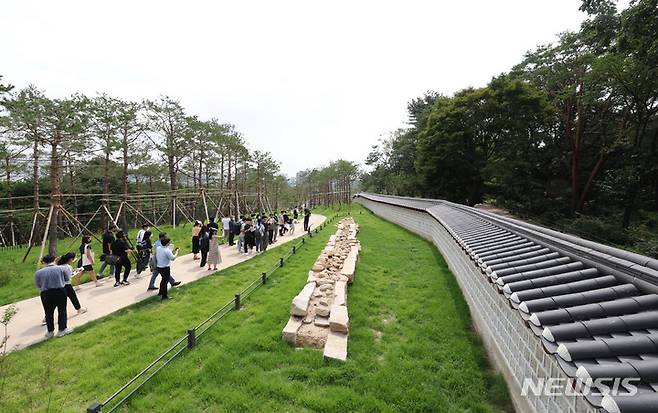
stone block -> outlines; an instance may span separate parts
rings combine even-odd
[[[330,317],[329,315],[330,329],[331,331],[343,333],[347,333],[349,329],[349,319],[347,310],[347,306],[336,305],[334,304],[331,308]]]
[[[294,345],[296,341],[297,332],[302,325],[302,318],[292,316],[289,320],[283,330],[282,337],[283,340],[290,343]]]
[[[307,283],[302,290],[297,296],[293,298],[292,303],[291,310],[291,314],[295,316],[305,316],[307,313],[309,302],[315,288],[315,283],[314,282],[310,283]]]
[[[342,306],[346,305],[347,290],[347,286],[346,281],[339,281],[335,283],[334,298],[334,305]]]
[[[347,334],[334,332],[335,331],[329,331],[323,354],[325,358],[338,360],[341,361],[346,361],[347,355],[347,344],[348,338]]]
[[[341,269],[340,274],[344,275],[348,278],[350,282],[353,281],[354,277],[355,270],[356,264],[356,258],[350,255],[348,255],[343,264],[343,268]]]
[[[328,317],[326,317],[316,316],[314,322],[315,326],[322,327],[329,327],[329,322]]]

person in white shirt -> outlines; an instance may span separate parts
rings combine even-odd
[[[222,227],[222,235],[225,240],[226,243],[228,243],[228,240],[230,232],[230,221],[231,221],[230,217],[224,217],[221,219]]]
[[[161,300],[169,299],[167,292],[167,288],[170,276],[170,268],[171,262],[177,258],[179,251],[178,247],[173,253],[169,247],[171,240],[166,236],[165,238],[161,240],[161,246],[156,248],[156,260],[158,273],[161,277],[159,293]]]
[[[101,285],[98,281],[94,270],[95,258],[93,250],[91,246],[91,236],[83,236],[79,250],[80,254],[79,267],[79,272],[78,270],[73,278],[76,291],[80,289],[79,285],[83,274],[87,272],[97,288]]]
[[[144,234],[148,231],[150,230],[150,225],[146,223],[142,224],[142,229],[138,232],[135,245],[139,248],[142,245],[144,241]]]

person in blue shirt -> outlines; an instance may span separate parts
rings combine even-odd
[[[158,267],[157,258],[155,253],[158,247],[162,246],[162,240],[167,237],[167,233],[159,233],[158,240],[154,243],[153,250],[154,252],[151,258],[153,262],[151,276],[149,284],[147,291],[158,290],[155,286],[155,281],[158,275]],[[173,288],[181,284],[181,282],[174,279],[171,275],[169,278],[169,282]]]
[[[168,246],[170,243],[170,239],[166,237],[161,240],[161,246],[157,248],[155,253],[158,273],[160,274],[161,278],[159,293],[161,300],[169,299],[167,292],[167,287],[170,276],[170,268],[171,262],[177,258],[179,252],[179,248],[176,248],[175,252],[172,252]]]

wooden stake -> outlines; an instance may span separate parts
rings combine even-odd
[[[50,227],[53,214],[54,205],[51,205],[49,211],[47,223],[45,229],[39,256],[37,262],[37,266],[39,265],[43,257],[43,255],[46,243],[48,237],[47,236],[49,232]]]
[[[208,208],[206,200],[206,196],[205,191],[203,188],[201,192],[202,193],[202,197],[205,211],[206,218],[206,222],[209,222],[209,217]]]

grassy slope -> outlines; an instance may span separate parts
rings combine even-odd
[[[38,291],[34,286],[33,279],[40,250],[40,246],[32,248],[24,264],[22,260],[27,248],[14,250],[0,251],[0,270],[5,274],[0,274],[0,306],[38,295]],[[159,228],[169,234],[173,242],[180,247],[182,252],[187,253],[191,252],[191,224],[184,226],[178,226],[175,230],[170,226],[160,226]],[[80,245],[79,239],[72,243],[72,239],[68,238],[58,241],[58,251],[62,254],[69,251],[78,253]],[[102,252],[102,244],[98,241],[92,238],[92,246],[95,252],[97,261],[95,268],[97,272],[101,265],[99,259]],[[130,230],[130,240],[134,243],[138,230]],[[152,229],[154,234],[157,240],[158,230]],[[89,280],[88,276],[84,276],[83,282]],[[110,269],[106,269],[106,275]]]
[[[313,350],[296,350],[280,340],[281,329],[288,319],[290,301],[303,285],[307,272],[331,233],[329,229],[314,238],[274,276],[270,283],[249,298],[240,312],[232,313],[201,338],[197,348],[169,365],[143,390],[135,395],[122,411],[209,411],[400,411],[485,412],[502,411],[491,402],[508,404],[505,388],[500,379],[487,373],[483,352],[471,332],[467,307],[452,276],[433,246],[410,233],[357,208],[352,209],[362,228],[359,236],[363,245],[356,281],[349,291],[350,330],[349,359],[345,364],[324,362],[320,352]],[[50,341],[10,355],[7,384],[0,405],[0,411],[45,411],[51,390],[50,410],[81,411],[90,402],[107,396],[191,326],[229,299],[263,269],[275,263],[282,251],[275,250],[221,273],[186,286],[174,292],[175,299],[165,305],[149,300],[88,325],[67,338]]]

